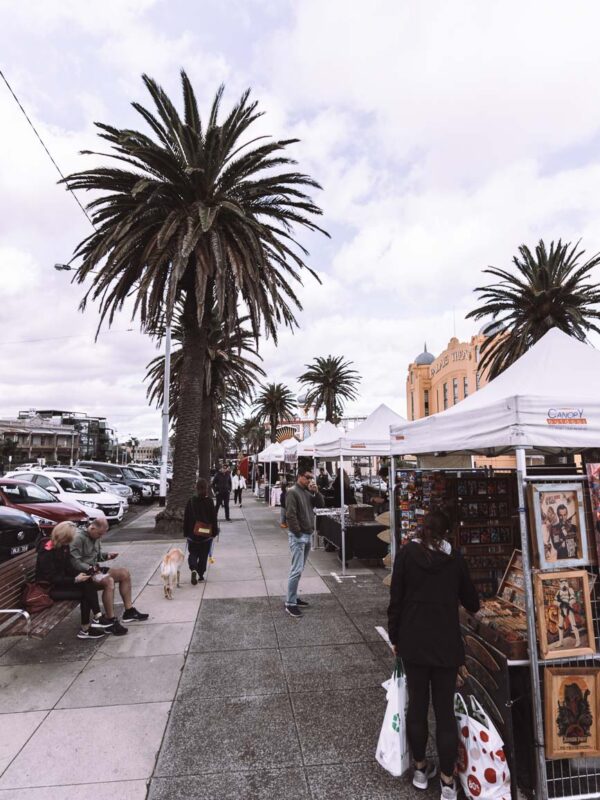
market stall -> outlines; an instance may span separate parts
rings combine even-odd
[[[343,471],[344,459],[359,456],[389,456],[391,451],[390,438],[390,426],[405,422],[404,418],[382,403],[360,424],[342,436],[338,434],[327,440],[319,442],[315,447],[315,456],[333,461],[339,460],[341,473]],[[342,575],[346,575],[346,515],[342,512],[339,517],[339,544],[341,552],[342,566]],[[341,480],[341,509],[344,510],[344,481]]]
[[[479,471],[400,471],[394,506],[399,526],[399,539],[417,534],[423,512],[441,506],[454,517],[456,544],[466,549],[467,560],[491,558],[489,584],[482,610],[475,617],[463,616],[471,690],[496,722],[509,754],[515,739],[526,734],[520,749],[528,748],[535,778],[536,797],[590,799],[600,797],[600,633],[599,606],[594,590],[598,569],[598,539],[595,519],[599,519],[600,492],[594,496],[595,477],[587,487],[585,475],[571,467],[572,474],[527,475],[526,452],[566,455],[600,447],[600,352],[554,329],[501,375],[472,396],[439,415],[391,427],[391,449],[393,456],[456,453],[495,455],[514,452],[517,460],[516,475]],[[593,517],[585,514],[591,488]],[[587,466],[593,478],[600,470]],[[523,713],[529,702],[531,715]]]
[[[278,463],[284,460],[284,452],[283,447],[280,443],[274,442],[268,445],[265,449],[258,454],[258,461],[264,465],[268,464],[268,469],[264,466],[264,472],[266,479],[264,494],[265,502],[270,503],[271,482],[271,466],[273,462]]]

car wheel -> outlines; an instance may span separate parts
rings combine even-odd
[[[131,503],[136,505],[141,503],[143,498],[142,492],[139,490],[134,490],[131,499]]]

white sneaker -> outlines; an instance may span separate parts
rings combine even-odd
[[[440,800],[457,800],[457,791],[455,782],[451,785],[446,784],[440,780],[440,785],[441,789]]]
[[[413,776],[413,784],[417,789],[426,790],[428,787],[428,780],[435,775],[437,770],[435,764],[432,762],[428,762],[424,770],[415,768]]]

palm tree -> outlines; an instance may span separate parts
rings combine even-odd
[[[292,419],[296,410],[297,403],[294,394],[281,382],[262,385],[262,390],[256,398],[254,405],[255,414],[260,421],[268,421],[270,426],[270,441],[275,443],[278,423]]]
[[[99,166],[65,178],[68,189],[91,191],[96,195],[88,205],[95,231],[75,248],[74,258],[82,259],[74,279],[80,283],[91,277],[91,284],[80,306],[85,309],[88,300],[99,300],[100,324],[112,322],[130,296],[133,312],[146,332],[154,333],[165,319],[171,323],[177,302],[182,302],[182,356],[173,482],[164,514],[165,528],[179,526],[185,502],[193,490],[197,467],[197,444],[202,421],[198,411],[202,403],[211,311],[215,303],[220,323],[229,331],[236,330],[242,306],[257,340],[263,331],[275,338],[278,324],[295,326],[294,309],[301,308],[292,284],[300,283],[304,270],[317,277],[304,261],[307,252],[296,239],[297,228],[326,233],[313,220],[322,213],[306,192],[320,187],[311,177],[294,171],[287,150],[297,139],[275,140],[262,136],[249,138],[248,131],[261,115],[247,90],[223,120],[220,113],[223,87],[217,91],[207,120],[203,124],[191,83],[182,70],[183,116],[156,82],[144,74],[143,80],[156,109],[152,112],[138,103],[132,103],[150,130],[151,134],[95,123],[111,148],[109,154],[85,153],[116,160],[117,166]]]
[[[202,404],[198,411],[202,421],[198,442],[199,475],[209,475],[215,443],[222,444],[232,436],[233,429],[227,419],[239,414],[239,408],[252,399],[255,383],[266,374],[254,358],[260,359],[255,350],[255,341],[252,331],[244,326],[248,321],[248,316],[239,319],[240,327],[234,331],[228,331],[221,326],[215,309],[213,309],[208,337],[208,349],[205,364],[204,387]],[[183,331],[178,315],[172,329],[172,340],[180,345],[171,351],[170,379],[170,417],[173,422],[177,421],[183,357],[182,349]],[[165,356],[158,356],[147,365],[146,379],[149,383],[147,393],[149,400],[158,406],[162,405],[163,397]],[[214,432],[219,432],[215,442]]]
[[[343,401],[350,401],[357,398],[357,386],[361,379],[357,371],[350,368],[353,362],[344,361],[342,357],[335,357],[330,355],[326,357],[318,357],[310,364],[304,365],[308,368],[298,379],[300,383],[309,387],[304,400],[306,407],[315,406],[315,417],[323,407],[325,411],[325,420],[334,424],[338,424],[343,414]]]
[[[550,242],[549,252],[541,239],[533,254],[525,244],[519,247],[520,256],[513,257],[514,273],[493,266],[483,271],[500,279],[499,283],[477,288],[482,305],[467,314],[467,318],[483,319],[492,316],[493,320],[484,330],[488,336],[481,348],[482,356],[479,366],[480,373],[487,370],[489,378],[493,379],[513,363],[554,326],[583,342],[590,331],[600,332],[593,320],[600,319],[600,311],[592,308],[600,303],[600,293],[595,282],[590,282],[590,273],[600,262],[600,253],[581,264],[585,251],[579,249],[579,242],[575,245]]]
[[[248,453],[257,453],[265,448],[266,430],[260,419],[256,416],[252,416],[245,419],[238,424],[235,437],[240,450],[244,444],[245,443]]]

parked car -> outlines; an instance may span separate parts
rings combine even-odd
[[[112,481],[105,475],[101,471],[80,467],[67,470],[71,473],[80,475],[85,479],[99,485],[101,490],[115,495],[119,497],[124,506],[124,511],[127,511],[129,507],[129,501],[132,495],[132,489],[126,485]],[[55,468],[45,469],[45,472],[57,472],[64,471]]]
[[[15,477],[33,482],[55,495],[57,499],[70,505],[74,505],[87,513],[89,517],[96,518],[104,514],[109,522],[113,524],[122,520],[124,514],[122,504],[119,498],[114,495],[100,491],[85,481],[83,477],[68,473],[50,473],[40,470],[27,473],[9,474],[5,477]]]
[[[150,484],[152,488],[153,494],[160,494],[160,480],[155,477],[147,470],[141,467],[132,467],[131,465],[127,465],[129,469],[142,480],[147,480]]]
[[[108,478],[116,482],[129,486],[132,490],[131,502],[136,505],[144,500],[151,501],[157,492],[153,492],[151,481],[141,478],[126,466],[104,462],[84,461],[79,461],[77,467],[89,468],[103,472]]]
[[[49,535],[56,524],[65,521],[72,522],[77,525],[85,525],[88,521],[88,514],[74,505],[60,502],[55,495],[35,484],[21,479],[0,478],[0,505],[17,509],[30,515],[45,535]]]
[[[35,548],[41,536],[40,529],[31,516],[19,510],[5,506],[0,506],[0,563]]]

